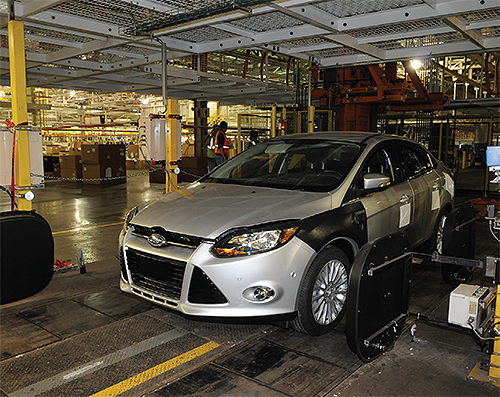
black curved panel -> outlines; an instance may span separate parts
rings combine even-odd
[[[3,304],[19,300],[33,295],[40,291],[48,284],[52,277],[54,262],[54,244],[50,226],[44,218],[32,211],[14,211],[0,213],[0,292],[1,296],[0,303]]]
[[[396,233],[378,239],[364,245],[356,257],[351,270],[349,281],[346,317],[346,334],[349,347],[362,360],[366,362],[371,361],[392,347],[400,334],[408,311],[410,279],[412,256],[410,249],[410,241],[404,233]]]
[[[321,213],[305,219],[296,236],[301,239],[318,252],[327,243],[336,237],[340,236],[353,238],[360,248],[367,240],[366,213],[362,203],[359,201],[354,203],[345,205],[335,209]]]

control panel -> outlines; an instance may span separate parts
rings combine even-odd
[[[494,288],[490,287],[475,285],[461,284],[456,289],[451,292],[449,301],[448,322],[454,324],[459,325],[463,327],[470,328],[471,326],[481,334],[485,325],[493,313]]]

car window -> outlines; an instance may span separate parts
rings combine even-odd
[[[227,183],[310,191],[330,191],[338,187],[352,167],[360,152],[360,145],[348,142],[342,142],[323,140],[291,139],[289,140],[269,140],[252,147],[226,162],[205,177],[202,181],[216,183]]]
[[[393,162],[390,157],[386,149],[381,149],[377,150],[369,156],[362,169],[362,174],[373,173],[382,174],[389,177],[392,185],[396,180],[396,175],[395,170],[393,166]]]
[[[399,154],[401,166],[401,170],[404,178],[406,180],[410,179],[426,171],[427,167],[426,163],[422,157],[418,147],[410,145],[399,145]]]

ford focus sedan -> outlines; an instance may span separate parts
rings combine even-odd
[[[454,184],[450,173],[422,146],[410,140],[386,134],[343,132],[324,132],[283,136],[265,141],[239,154],[194,183],[164,196],[159,200],[136,207],[129,212],[120,236],[121,289],[176,311],[193,316],[228,318],[288,315],[295,329],[313,335],[325,334],[337,325],[345,311],[350,267],[360,248],[369,241],[399,231],[405,232],[413,247],[430,240],[433,247],[439,251],[444,221],[452,207]]]

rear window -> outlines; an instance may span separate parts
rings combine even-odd
[[[301,140],[269,140],[252,147],[226,162],[206,176],[202,181],[216,183],[224,183],[318,192],[325,192],[333,190],[339,186],[352,167],[360,152],[360,146],[354,143],[331,141],[299,139]]]

